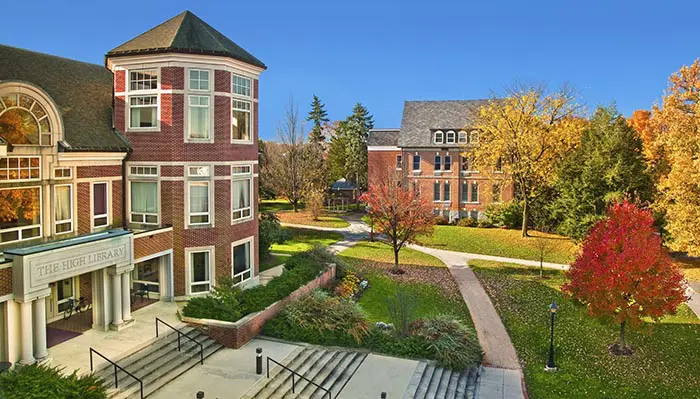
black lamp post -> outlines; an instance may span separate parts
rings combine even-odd
[[[549,357],[545,369],[547,371],[557,371],[557,368],[554,361],[554,348],[553,344],[554,330],[554,325],[555,315],[559,307],[553,302],[549,305],[549,310],[551,318],[550,344]]]

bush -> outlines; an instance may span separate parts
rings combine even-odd
[[[522,214],[523,210],[519,201],[511,201],[507,202],[488,205],[484,213],[485,220],[489,221],[492,225],[509,228],[520,228],[522,225]]]
[[[443,216],[437,216],[435,219],[435,224],[438,225],[448,225],[449,223],[447,219]]]
[[[474,218],[470,217],[466,217],[461,219],[457,222],[457,226],[464,227],[475,227],[477,226],[477,222]]]
[[[359,276],[352,271],[348,271],[336,287],[335,291],[336,295],[342,298],[348,299],[353,297],[360,289],[360,284],[361,280]]]
[[[183,314],[188,317],[212,319],[227,321],[234,321],[239,320],[242,316],[243,309],[240,304],[241,289],[234,285],[234,280],[230,277],[226,276],[219,279],[219,282],[211,295],[200,297],[194,297],[189,300],[183,310]]]
[[[259,257],[262,259],[269,256],[269,251],[272,244],[276,243],[280,244],[289,239],[289,234],[284,231],[281,226],[278,218],[273,212],[263,212],[259,218]]]
[[[62,375],[60,368],[37,364],[28,366],[17,367],[10,371],[0,374],[0,398],[15,399],[42,399],[46,398],[59,399],[71,399],[75,398],[88,399],[103,399],[107,397],[104,382],[99,378],[91,374],[89,375],[78,376],[76,372],[66,376]]]
[[[478,220],[477,225],[478,228],[489,228],[493,227],[493,226],[492,222],[489,219],[485,218],[481,218],[483,219]]]
[[[460,370],[480,364],[482,359],[483,355],[475,330],[468,328],[460,321],[455,319],[451,316],[444,315],[431,318],[418,320],[411,325],[411,335],[424,338],[428,342],[429,346],[440,366],[456,370]]]

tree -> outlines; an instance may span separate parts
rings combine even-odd
[[[535,244],[535,248],[537,251],[538,259],[540,263],[540,278],[544,278],[544,274],[543,272],[544,268],[543,264],[544,262],[544,258],[550,254],[555,250],[555,246],[553,240],[553,238],[541,236],[537,236]]]
[[[668,88],[661,106],[654,106],[650,120],[655,145],[659,147],[662,155],[661,164],[666,165],[666,170],[661,171],[658,184],[659,194],[654,208],[666,214],[666,229],[670,235],[669,246],[672,250],[686,252],[692,256],[700,256],[700,222],[700,182],[700,116],[700,61],[696,60],[692,65],[683,67],[677,72],[671,75]]]
[[[340,142],[344,145],[344,161],[343,174],[346,179],[354,184],[359,189],[364,191],[367,187],[367,138],[370,130],[374,126],[373,118],[365,107],[361,103],[357,103],[353,109],[353,113],[345,120],[339,123],[338,130],[338,134],[341,138]]]
[[[268,143],[261,139],[259,139],[258,161],[259,172],[258,187],[259,199],[272,199],[278,196],[274,190],[273,183],[272,185],[273,177],[268,173],[268,166],[270,155],[267,147]]]
[[[514,184],[518,198],[522,202],[523,208],[522,236],[527,237],[529,207],[556,179],[555,166],[562,160],[566,153],[574,148],[580,136],[583,120],[577,117],[578,108],[572,92],[567,86],[552,94],[541,87],[518,85],[508,90],[506,99],[492,99],[481,109],[474,127],[479,132],[478,145],[467,148],[465,156],[471,156],[477,169],[483,173],[490,173],[493,178],[510,178]],[[501,165],[503,174],[494,174],[497,163]]]
[[[386,177],[373,181],[369,190],[359,198],[368,205],[368,215],[372,220],[377,231],[386,235],[391,243],[394,254],[394,273],[400,273],[399,262],[399,252],[406,244],[412,242],[420,235],[432,232],[435,219],[432,210],[432,205],[423,197],[417,197],[407,188],[401,185],[401,176],[389,171]]]
[[[651,178],[646,172],[646,165],[642,154],[643,144],[639,135],[618,112],[614,107],[599,107],[584,128],[579,146],[566,157],[559,167],[556,185],[559,196],[550,207],[551,211],[561,219],[558,229],[560,233],[579,240],[583,239],[595,222],[603,217],[609,204],[614,201],[620,201],[628,197],[646,201],[651,201],[653,191]]]
[[[327,155],[327,160],[329,171],[331,181],[336,181],[345,177],[345,159],[346,137],[341,134],[340,125],[341,121],[337,121],[330,125],[327,124],[328,135],[330,142]]]
[[[306,120],[312,122],[312,129],[308,141],[311,143],[322,143],[326,141],[326,138],[323,133],[323,124],[329,121],[327,117],[327,112],[324,105],[318,97],[314,95],[311,105],[311,109]]]
[[[590,315],[611,318],[620,325],[620,344],[611,348],[617,353],[630,354],[625,338],[625,329],[627,324],[640,325],[644,316],[658,321],[664,315],[675,312],[676,308],[685,301],[685,285],[681,271],[674,265],[663,245],[654,224],[654,219],[651,210],[642,208],[626,199],[625,201],[611,205],[607,213],[607,218],[598,222],[583,243],[582,250],[566,274],[570,281],[562,286],[562,290],[587,305]]]
[[[304,150],[303,133],[304,129],[299,119],[298,108],[291,98],[285,111],[285,117],[280,123],[278,129],[279,144],[267,143],[265,148],[268,152],[268,166],[265,179],[269,179],[271,185],[278,194],[285,198],[292,204],[294,212],[298,212],[298,207],[303,197],[305,168],[304,163]]]

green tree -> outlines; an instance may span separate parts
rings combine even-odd
[[[329,136],[330,143],[328,149],[327,158],[327,162],[329,170],[330,180],[335,181],[344,177],[345,175],[345,157],[346,137],[340,133],[340,122],[336,120],[328,129],[330,133]]]
[[[374,125],[373,118],[365,107],[361,103],[357,103],[353,109],[353,113],[344,121],[339,124],[339,134],[343,136],[344,144],[344,177],[349,181],[356,185],[361,191],[367,189],[367,139],[369,131]]]
[[[306,120],[312,122],[312,129],[308,141],[311,143],[321,143],[326,141],[323,130],[323,124],[329,121],[325,107],[325,106],[315,94],[311,104],[311,109]]]
[[[561,218],[559,229],[561,233],[579,240],[583,239],[594,224],[604,217],[609,205],[629,197],[643,201],[651,200],[653,187],[651,179],[647,173],[643,154],[643,143],[638,133],[614,107],[599,107],[583,131],[580,144],[564,161],[559,168],[556,185],[559,195],[556,201],[551,205],[552,212]]]

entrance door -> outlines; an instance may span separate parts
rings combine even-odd
[[[63,312],[70,307],[71,299],[75,299],[75,286],[73,277],[67,279],[61,280],[51,284],[52,293],[47,300],[47,318],[50,322],[63,316]]]
[[[132,281],[133,287],[136,292],[147,293],[149,299],[158,299],[160,296],[160,277],[159,279],[161,258],[159,257],[135,264],[132,273]]]

